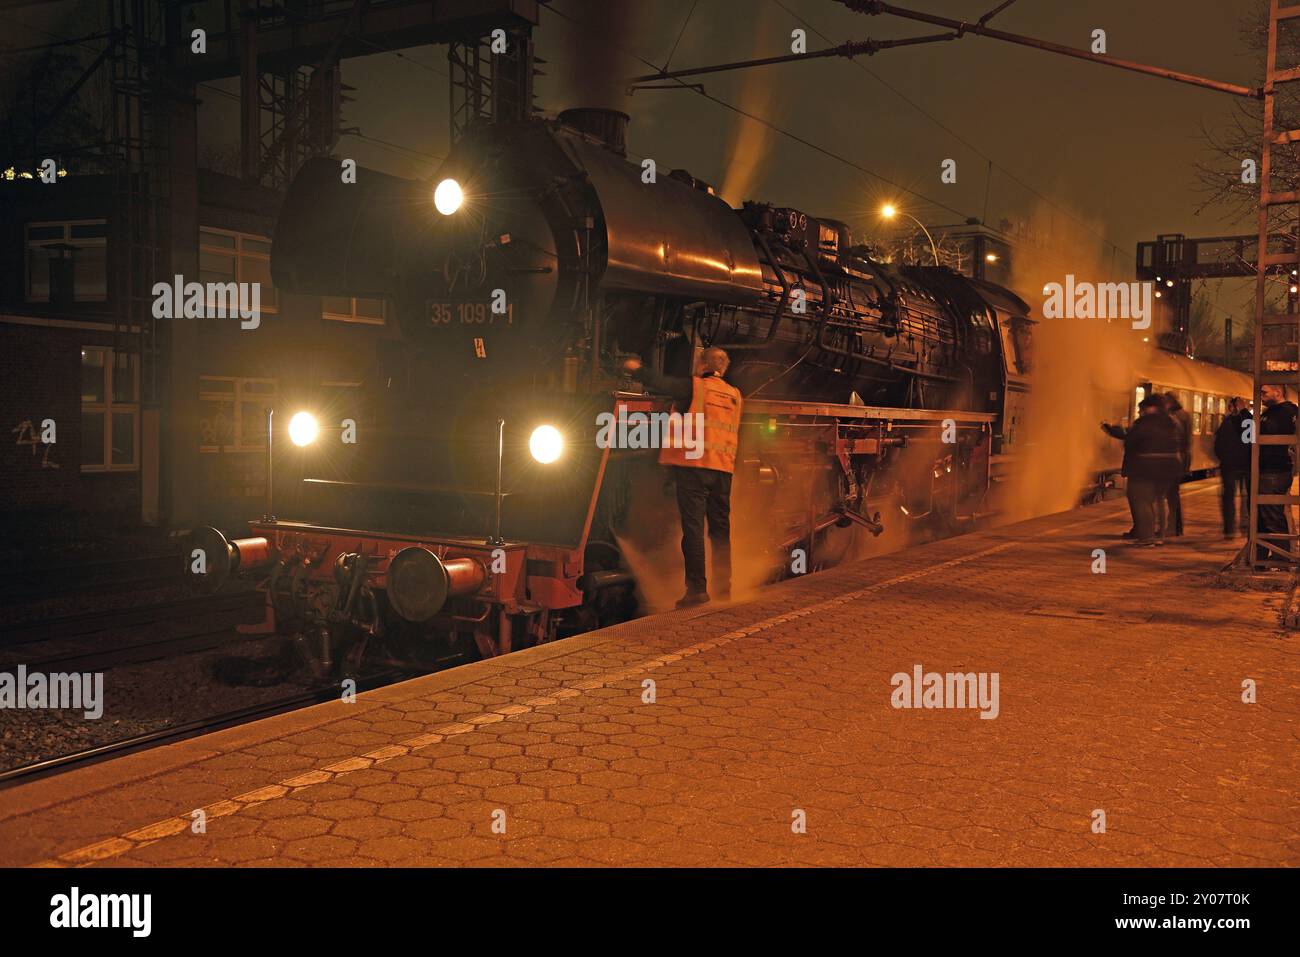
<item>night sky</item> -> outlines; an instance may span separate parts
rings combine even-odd
[[[746,120],[690,91],[641,92],[630,98],[600,96],[580,66],[612,56],[626,77],[650,70],[631,53],[662,66],[679,35],[694,0],[601,0],[593,5],[625,7],[630,22],[611,40],[544,10],[535,43],[547,74],[538,81],[538,104],[547,111],[604,99],[632,114],[629,149],[668,168],[682,167],[722,188],[729,199],[764,199],[847,220],[861,236],[878,228],[877,209],[888,198],[932,226],[983,216],[988,186],[988,222],[1035,217],[1041,227],[1075,231],[1096,245],[1079,220],[1130,254],[1135,243],[1163,231],[1202,235],[1252,230],[1252,223],[1225,219],[1221,211],[1195,214],[1202,197],[1193,165],[1207,156],[1200,127],[1221,124],[1237,106],[1236,98],[977,37],[860,57],[795,63],[702,78],[708,93],[759,115],[924,196],[916,197]],[[1248,0],[1095,0],[1020,0],[994,21],[999,28],[1086,48],[1093,28],[1106,29],[1110,54],[1249,85],[1259,83],[1257,60],[1241,36],[1243,20],[1264,6]],[[430,176],[449,147],[444,48],[431,47],[346,61],[344,80],[356,89],[344,117],[367,138],[344,137],[338,151],[366,165],[407,176]],[[938,33],[927,25],[853,14],[830,0],[699,0],[670,63],[676,67],[787,53],[793,27],[807,27],[810,50],[828,45],[813,28],[835,41]],[[59,2],[0,10],[12,46],[93,31],[93,3]],[[204,148],[230,153],[237,142],[237,103],[209,88],[201,89]],[[974,20],[995,4],[990,0],[911,0],[911,7]],[[585,23],[594,16],[585,0],[556,0],[555,9]],[[958,183],[940,184],[940,163],[948,157],[958,161]],[[1046,197],[1046,202],[1009,177],[1008,172]],[[1240,166],[1223,160],[1227,176]],[[234,93],[235,80],[216,85]],[[989,158],[997,167],[987,183]]]
[[[1161,231],[1200,235],[1252,230],[1251,223],[1225,221],[1217,212],[1194,215],[1201,198],[1193,167],[1206,153],[1200,126],[1222,123],[1237,106],[1236,98],[969,35],[960,41],[882,52],[875,57],[787,64],[701,78],[708,92],[771,121],[949,207],[939,207],[900,191],[778,134],[760,129],[742,142],[758,160],[746,195],[846,219],[857,229],[874,225],[880,201],[904,195],[903,206],[931,225],[983,214],[988,158],[996,164],[989,194],[989,222],[1041,213],[1064,231],[1076,215],[1125,250]],[[1250,85],[1257,83],[1255,61],[1241,36],[1242,14],[1258,5],[1220,0],[1094,0],[1088,3],[1022,0],[997,18],[999,28],[1086,47],[1094,27],[1106,29],[1111,54]],[[793,17],[771,0],[700,0],[671,62],[677,67],[786,53],[794,26],[813,26],[836,41],[938,32],[922,24],[856,15],[827,0],[780,0]],[[745,120],[689,91],[641,92],[617,104],[632,115],[629,148],[722,186]],[[438,155],[447,151],[445,79],[390,55],[351,62],[344,78],[359,89],[347,117],[369,135]],[[536,45],[549,76],[539,79],[538,102],[548,110],[588,101],[566,76],[576,27],[545,12]],[[692,5],[691,0],[632,3],[636,23],[619,45],[662,66]],[[428,174],[434,164],[353,140],[344,143],[362,162],[409,175]],[[986,0],[914,0],[913,7],[948,16],[976,18],[994,4]],[[949,156],[959,163],[956,185],[939,183],[940,162]],[[885,86],[887,82],[974,147],[967,146]],[[442,70],[442,52],[430,48],[409,55]],[[1061,207],[1058,211],[1007,177],[1005,169]],[[651,72],[631,56],[622,57],[627,75]],[[558,0],[557,9],[575,15],[582,8],[572,0]],[[809,49],[827,45],[810,30]]]

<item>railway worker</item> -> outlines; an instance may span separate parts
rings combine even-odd
[[[1259,418],[1259,435],[1296,435],[1297,411],[1296,403],[1287,399],[1284,387],[1274,384],[1265,384],[1261,388],[1262,411]],[[1259,449],[1259,477],[1258,490],[1260,495],[1287,494],[1292,484],[1294,468],[1291,449],[1285,445],[1261,445]],[[1287,505],[1259,505],[1258,529],[1262,533],[1290,533]],[[1264,558],[1270,554],[1261,545],[1256,558]],[[1273,543],[1286,547],[1289,543]]]
[[[706,520],[713,561],[714,595],[723,601],[730,600],[730,498],[743,400],[740,391],[722,379],[730,363],[726,351],[712,346],[701,352],[693,377],[664,376],[634,358],[625,361],[622,368],[653,391],[671,396],[677,410],[685,410],[688,415],[701,415],[693,421],[703,421],[702,454],[691,454],[682,441],[664,443],[659,461],[673,470],[682,531],[681,547],[684,560],[686,593],[677,603],[678,608],[701,604],[710,600],[706,570],[704,535]]]
[[[1245,440],[1243,425],[1252,416],[1244,398],[1232,398],[1228,412],[1216,431],[1214,438],[1214,451],[1220,465],[1221,493],[1221,507],[1224,539],[1231,539],[1238,533],[1247,534],[1249,525],[1249,488],[1250,446]]]
[[[1126,479],[1126,492],[1133,518],[1135,533],[1132,545],[1145,547],[1163,544],[1163,531],[1158,515],[1170,483],[1181,475],[1182,457],[1180,451],[1178,429],[1173,419],[1165,413],[1161,398],[1149,395],[1139,403],[1139,416],[1128,429],[1103,423],[1102,427],[1107,433],[1124,440],[1124,455],[1121,473]]]
[[[1167,489],[1169,535],[1174,536],[1181,536],[1184,532],[1180,490],[1182,478],[1190,470],[1193,429],[1192,417],[1182,406],[1175,393],[1171,391],[1164,394],[1165,410],[1177,426],[1182,467],[1181,472],[1171,481]]]

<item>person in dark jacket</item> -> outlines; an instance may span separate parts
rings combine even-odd
[[[1168,506],[1168,531],[1171,536],[1181,536],[1184,532],[1180,490],[1182,478],[1190,470],[1193,429],[1192,415],[1183,408],[1174,392],[1169,392],[1164,395],[1165,410],[1177,427],[1182,468],[1178,475],[1172,479],[1166,491]]]
[[[1110,435],[1124,438],[1124,455],[1121,473],[1126,479],[1126,491],[1133,518],[1136,537],[1132,544],[1144,547],[1162,544],[1157,523],[1157,502],[1163,500],[1171,483],[1181,476],[1182,460],[1178,428],[1173,419],[1165,413],[1160,399],[1152,396],[1143,399],[1139,406],[1139,416],[1128,429],[1103,423],[1102,427]]]
[[[1252,418],[1246,400],[1234,397],[1230,402],[1228,412],[1216,431],[1214,438],[1214,451],[1220,466],[1221,492],[1221,508],[1224,538],[1229,539],[1238,533],[1247,534],[1249,524],[1249,491],[1250,447],[1242,427]]]
[[[1292,486],[1294,469],[1291,446],[1283,445],[1261,445],[1259,449],[1259,476],[1258,491],[1261,496],[1287,494]],[[1295,435],[1298,409],[1295,403],[1288,400],[1282,386],[1267,383],[1261,389],[1262,411],[1259,418],[1259,435]],[[1258,529],[1260,534],[1288,534],[1290,530],[1288,505],[1259,505]],[[1269,553],[1261,545],[1257,552],[1257,558],[1268,557]],[[1272,544],[1282,548],[1289,548],[1293,543],[1278,541]]]

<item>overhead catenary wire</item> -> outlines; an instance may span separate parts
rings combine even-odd
[[[678,79],[673,81],[683,87],[690,88],[699,95],[728,110],[760,124],[779,134],[882,183],[890,186],[937,208],[942,209],[963,219],[970,218],[967,213],[901,184],[847,157],[777,124],[764,117],[742,108],[702,89],[691,87],[682,80]],[[655,71],[660,70],[657,65],[624,46],[614,43],[615,49]],[[576,27],[584,26],[580,20],[561,11],[553,3],[546,8],[561,19]]]
[[[1132,252],[1124,249],[1108,239],[1081,219],[999,163],[978,147],[860,61],[855,59],[851,63],[879,83],[909,106],[925,117],[1008,178],[1051,207],[1071,219],[1113,251],[1130,260],[1135,258]],[[781,0],[770,1],[827,43],[833,40],[803,16],[789,7]],[[994,15],[1015,0],[1009,0],[986,16]],[[980,221],[987,226],[987,187],[986,183],[985,213]]]

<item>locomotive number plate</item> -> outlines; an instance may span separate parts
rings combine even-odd
[[[485,300],[472,301],[462,300],[458,301],[431,301],[427,303],[427,313],[429,324],[435,328],[439,327],[469,325],[490,326],[511,326],[513,322],[512,304],[507,304],[504,313],[493,312],[491,301]]]

